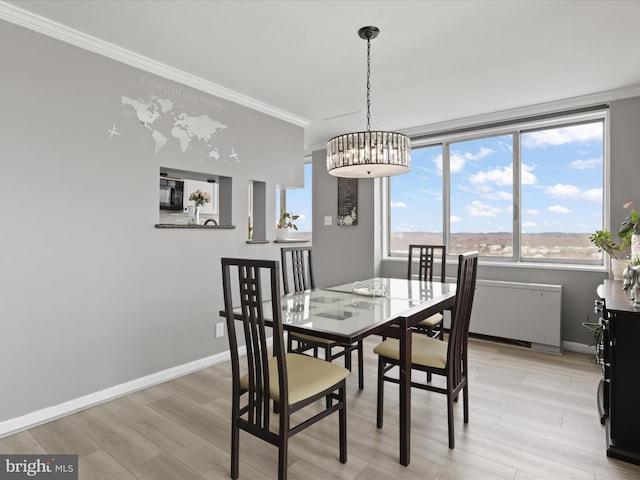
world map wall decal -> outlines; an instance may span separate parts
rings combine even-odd
[[[221,159],[219,148],[214,144],[214,140],[226,129],[226,125],[212,118],[208,115],[190,111],[188,112],[182,107],[177,107],[173,100],[150,94],[145,96],[121,96],[122,113],[126,116],[135,116],[141,125],[149,131],[154,143],[154,151],[156,155],[172,140],[177,141],[180,149],[183,153],[189,152],[206,156],[217,160]],[[179,87],[172,87],[155,80],[147,80],[141,74],[138,78],[138,83],[160,90],[164,93],[172,92],[180,96],[184,96],[190,100],[200,101],[212,107],[220,107],[219,102],[212,98],[200,97],[191,92]],[[229,157],[239,163],[239,155],[235,149],[231,148],[229,152],[225,152],[222,157],[224,163]],[[115,121],[113,127],[108,130],[109,138],[123,134],[117,129]]]

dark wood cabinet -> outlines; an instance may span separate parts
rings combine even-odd
[[[596,302],[596,309],[601,311],[602,316],[600,321],[603,327],[602,343],[603,351],[603,376],[598,391],[598,404],[600,409],[601,421],[605,424],[607,433],[607,455],[616,458],[640,465],[640,309],[634,308],[622,289],[622,282],[606,280],[598,289],[598,295],[601,300]]]

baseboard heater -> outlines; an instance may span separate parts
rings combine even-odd
[[[470,326],[470,333],[530,343],[532,349],[555,353],[562,353],[561,326],[561,307],[562,285],[556,285],[483,280],[478,280],[473,305]]]

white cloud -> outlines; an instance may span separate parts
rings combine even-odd
[[[450,218],[450,223],[457,223],[462,222],[462,218],[454,215],[451,215]]]
[[[524,227],[522,228],[531,228],[539,226],[536,223],[532,221],[526,221],[528,222],[524,222],[522,226]]]
[[[451,153],[450,158],[450,173],[456,173],[460,172],[463,168],[466,162],[464,158],[458,154]],[[436,168],[438,176],[442,176],[443,168],[443,159],[442,155],[438,155],[437,157],[432,160]]]
[[[509,186],[513,185],[513,170],[512,166],[506,166],[501,168],[496,168],[491,170],[478,172],[470,177],[470,183],[475,184],[479,184],[487,182],[494,183],[500,186]],[[524,185],[533,185],[537,183],[537,177],[532,173],[535,167],[529,165],[523,164],[521,170],[521,183]]]
[[[536,176],[532,173],[535,169],[535,167],[526,164],[522,164],[521,169],[521,185],[534,185],[538,182]]]
[[[547,187],[544,191],[554,197],[561,198],[577,198],[580,194],[580,189],[574,185],[560,184],[555,184],[557,185]]]
[[[571,210],[563,206],[559,205],[555,205],[548,207],[548,211],[551,213],[563,214],[567,214],[571,213]]]
[[[477,200],[476,200],[466,207],[467,212],[472,216],[493,217],[497,216],[502,211],[497,207],[485,204]]]
[[[511,192],[500,191],[496,191],[494,192],[488,193],[483,197],[485,198],[493,200],[512,200],[513,196]]]
[[[513,184],[513,171],[511,167],[503,167],[479,172],[471,176],[469,180],[471,184],[478,184],[488,182],[494,183],[501,186],[509,186]]]
[[[594,159],[578,160],[574,161],[569,164],[569,168],[581,170],[590,169],[600,166],[602,163],[602,158],[592,158]]]
[[[474,154],[470,152],[465,152],[463,155],[464,159],[469,160],[477,160],[485,157],[495,152],[493,151],[495,150],[485,147],[481,147],[479,151],[475,154]]]
[[[538,210],[534,209],[528,209],[527,208],[526,213],[533,216],[537,216],[539,214]]]
[[[443,156],[441,155],[436,156],[432,161],[435,165],[436,171],[439,176],[442,176],[443,168]]]
[[[598,202],[602,201],[603,195],[602,188],[593,188],[595,189],[590,189],[583,192],[581,196],[585,199],[589,201],[598,201]]]
[[[564,128],[550,129],[527,133],[522,135],[522,143],[524,147],[530,148],[562,145],[570,143],[579,142],[601,141],[603,132],[601,123],[592,123],[590,124],[578,125]]]
[[[407,204],[401,201],[391,201],[390,203],[390,207],[393,208],[407,208]]]

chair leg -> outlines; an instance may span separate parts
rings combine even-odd
[[[278,480],[287,480],[287,464],[288,442],[288,436],[284,434],[284,437],[280,441],[278,461]]]
[[[280,416],[279,423],[278,459],[278,480],[286,480],[287,478],[288,443],[290,428],[290,422],[288,405],[282,407],[283,412]]]
[[[463,388],[463,407],[464,423],[467,424],[469,423],[469,415],[468,394],[468,383],[465,383],[465,385]]]
[[[237,419],[232,417],[231,447],[231,454],[230,475],[232,479],[236,480],[239,476],[239,428]]]
[[[346,387],[343,382],[343,386],[339,389],[339,400],[343,406],[339,411],[339,438],[340,460],[343,464],[347,462],[347,429],[346,396]]]
[[[454,430],[454,412],[453,414],[454,404],[453,399],[450,393],[447,393],[447,406],[448,426],[449,448],[453,449],[455,445]]]
[[[384,361],[380,355],[378,361],[377,389],[377,419],[376,424],[377,428],[382,428],[383,424],[383,406],[384,384]]]
[[[363,348],[363,342],[361,339],[358,343],[358,372],[359,386],[359,390],[363,390],[364,386],[364,362],[363,355],[364,357]]]

